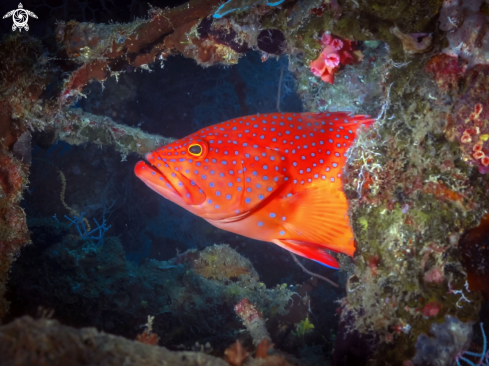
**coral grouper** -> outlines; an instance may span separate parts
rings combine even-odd
[[[370,125],[375,121],[365,116],[352,116],[344,112],[331,113],[282,113],[254,115],[231,120],[208,127],[147,154],[147,162],[139,161],[135,168],[135,174],[152,189],[166,198],[222,229],[256,239],[272,242],[292,252],[334,268],[338,268],[338,263],[325,249],[352,255],[355,249],[347,215],[347,201],[342,191],[341,172],[346,160],[346,151],[351,145],[361,124]]]

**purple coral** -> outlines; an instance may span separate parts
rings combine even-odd
[[[447,38],[449,42],[449,46],[442,51],[451,57],[460,57],[468,62],[468,68],[478,64],[489,64],[489,18],[479,12],[483,0],[445,0],[440,15],[440,29],[447,32]]]
[[[455,360],[461,366],[457,358],[464,354],[462,350],[468,349],[472,338],[472,322],[465,323],[454,317],[446,314],[444,323],[432,323],[430,327],[430,336],[423,333],[418,336],[416,342],[416,356],[410,361],[417,366],[429,364],[438,365],[453,365]]]

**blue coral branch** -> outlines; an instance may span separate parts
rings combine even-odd
[[[108,230],[112,225],[106,226],[106,221],[104,215],[101,225],[94,217],[94,221],[97,226],[92,230],[88,233],[83,220],[84,212],[83,212],[78,216],[76,216],[72,219],[66,215],[65,216],[66,219],[71,222],[69,226],[75,225],[81,239],[88,239],[96,241],[96,245],[99,246],[103,243],[103,237]],[[91,235],[97,232],[99,233],[96,235]]]

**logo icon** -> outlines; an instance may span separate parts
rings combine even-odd
[[[3,16],[3,19],[12,16],[13,21],[14,23],[12,27],[13,32],[17,29],[18,29],[20,33],[23,27],[27,32],[29,29],[29,27],[27,23],[28,21],[28,17],[30,16],[37,19],[39,17],[32,12],[23,8],[23,4],[19,3],[18,8],[9,12]]]

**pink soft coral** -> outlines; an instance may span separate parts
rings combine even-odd
[[[311,62],[310,67],[312,73],[316,76],[320,77],[325,82],[332,84],[334,83],[334,75],[342,65],[353,64],[361,61],[363,57],[360,51],[354,51],[353,48],[356,44],[352,41],[339,39],[334,37],[330,34],[324,33],[321,38],[321,42],[324,47],[321,53],[317,59]]]

